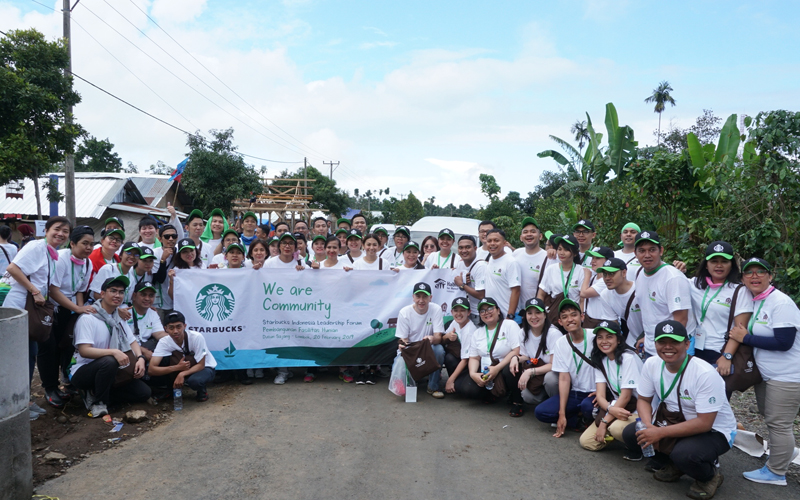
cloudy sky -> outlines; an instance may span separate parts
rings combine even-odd
[[[761,110],[798,109],[800,78],[797,2],[575,0],[559,2],[406,1],[400,2],[296,0],[272,1],[222,0],[81,0],[73,12],[73,70],[79,76],[186,131],[235,128],[235,140],[242,153],[273,160],[300,162],[305,158],[324,171],[323,161],[341,161],[334,177],[346,190],[391,188],[392,195],[412,191],[420,198],[436,197],[437,203],[485,205],[477,180],[480,173],[493,173],[504,191],[530,192],[543,170],[556,168],[552,160],[536,158],[537,152],[554,147],[548,136],[570,137],[569,126],[588,112],[602,131],[605,103],[614,102],[622,124],[632,125],[640,144],[653,144],[658,117],[643,100],[662,79],[671,82],[678,105],[664,112],[661,125],[689,126],[705,107],[724,117],[732,113],[755,115]],[[131,161],[143,169],[159,160],[176,165],[187,151],[184,134],[143,115],[82,82],[75,81],[83,100],[75,112],[78,120],[92,135],[112,141],[124,162]],[[51,38],[62,35],[61,0],[0,0],[0,30],[35,27]],[[299,165],[251,160],[273,173]]]

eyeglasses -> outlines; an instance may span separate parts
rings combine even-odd
[[[579,229],[581,230],[576,230],[572,233],[575,234],[582,235],[586,235],[591,234],[591,231],[583,229]]]
[[[125,293],[125,289],[115,288],[108,288],[107,287],[106,292],[112,295],[124,295]]]
[[[493,307],[488,307],[479,311],[479,315],[481,315],[481,316],[489,314],[495,311],[496,308],[492,306]]]
[[[125,254],[131,256],[129,255],[134,255],[138,257],[140,256],[139,252],[133,250],[129,250],[124,252]]]
[[[115,237],[108,237],[108,240],[113,243],[117,243],[121,244],[122,243],[122,239]]]
[[[177,239],[178,237],[177,233],[172,233],[170,234],[166,234],[162,235],[162,238],[165,239],[170,240]]]
[[[767,270],[763,269],[759,269],[757,270],[748,270],[743,273],[744,276],[749,277],[757,276],[758,277],[763,277],[770,273]]]
[[[295,246],[296,244],[296,242],[288,240],[287,240],[279,242],[279,244],[282,246]]]

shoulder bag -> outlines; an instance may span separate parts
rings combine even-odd
[[[743,392],[762,381],[761,375],[756,363],[752,347],[744,344],[740,343],[731,360],[732,368],[732,373],[723,378],[726,386],[726,393],[729,395],[736,391]],[[735,316],[735,309],[736,303],[740,289],[745,285],[739,285],[737,286],[732,299],[725,338],[727,344],[729,337],[728,333],[732,328]]]
[[[49,299],[49,290],[51,275],[50,257],[46,254],[47,278],[47,287],[44,294],[45,300],[44,304],[37,304],[32,294],[28,291],[26,297],[25,309],[28,313],[29,339],[30,341],[44,342],[49,338],[53,324],[54,312],[54,305]],[[28,279],[30,282],[30,275]]]
[[[406,364],[409,375],[413,380],[417,381],[432,373],[441,368],[437,361],[429,339],[425,338],[423,340],[409,343],[404,349],[401,349],[401,355]]]

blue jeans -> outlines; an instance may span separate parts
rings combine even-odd
[[[196,391],[198,393],[204,393],[207,391],[206,387],[208,383],[214,379],[215,373],[214,368],[206,367],[204,369],[192,374],[184,380],[185,385]]]
[[[583,402],[588,399],[591,408],[591,398],[588,398],[589,393],[570,390],[566,406],[567,427],[574,429],[578,427],[578,415],[581,411]],[[547,423],[557,423],[559,415],[560,405],[560,395],[556,394],[538,405],[535,410],[535,415],[538,420]],[[587,418],[591,417],[592,413],[590,408],[588,413]]]
[[[441,377],[441,368],[434,372],[429,375],[427,385],[429,390],[435,391],[440,390],[439,385]],[[444,347],[440,344],[430,346],[433,350],[437,362],[440,366],[444,366],[445,352]]]

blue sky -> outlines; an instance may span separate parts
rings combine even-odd
[[[552,160],[536,158],[537,152],[554,147],[547,135],[569,138],[569,125],[589,113],[601,130],[606,102],[615,102],[621,123],[631,125],[640,144],[653,144],[658,117],[643,100],[662,79],[672,83],[677,106],[664,111],[662,125],[690,126],[705,107],[724,118],[733,113],[753,115],[762,110],[799,108],[798,8],[796,2],[670,2],[624,1],[506,2],[228,1],[172,0],[134,1],[260,113],[254,112],[196,64],[126,0],[113,1],[116,8],[206,82],[198,82],[130,26],[102,0],[82,0],[74,12],[75,19],[162,97],[158,98],[79,28],[74,28],[74,72],[186,130],[234,127],[240,151],[265,158],[296,161],[307,155],[313,165],[322,168],[322,159],[342,161],[334,176],[345,189],[375,190],[388,186],[398,195],[413,190],[418,197],[476,206],[488,202],[479,192],[477,177],[482,172],[494,174],[504,191],[532,191],[542,170],[556,168]],[[177,164],[186,150],[182,134],[158,124],[78,82],[83,101],[76,110],[77,119],[93,134],[113,141],[123,159],[144,168],[158,160]],[[60,15],[27,0],[0,1],[0,30],[34,26],[53,38],[60,33]],[[96,13],[223,108],[216,107],[164,71],[88,12]],[[211,91],[206,83],[237,105],[238,111]],[[282,135],[291,150],[269,141]],[[295,138],[289,138],[263,118],[267,117]],[[273,174],[285,165],[265,163]],[[60,6],[60,0],[42,0],[47,5]]]

